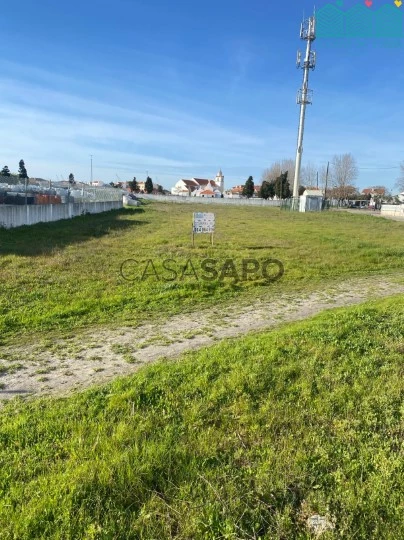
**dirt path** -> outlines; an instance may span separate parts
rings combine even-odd
[[[324,290],[297,296],[281,294],[276,298],[257,300],[254,305],[242,306],[235,304],[223,311],[220,306],[185,315],[178,315],[162,323],[147,324],[137,328],[103,328],[88,330],[76,336],[56,341],[46,340],[29,348],[5,347],[0,351],[0,401],[19,395],[23,396],[51,394],[62,394],[108,381],[119,375],[132,374],[141,366],[161,358],[173,358],[188,350],[209,346],[220,340],[246,334],[251,331],[269,329],[283,323],[306,319],[327,309],[350,306],[372,299],[381,298],[404,292],[404,275],[396,276],[353,279]]]

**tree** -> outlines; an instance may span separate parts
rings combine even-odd
[[[70,173],[68,179],[69,184],[73,186],[74,185],[76,184],[75,177],[74,179],[74,174],[72,173]]]
[[[400,175],[396,182],[395,187],[401,192],[399,193],[404,192],[404,161],[400,163]]]
[[[147,194],[151,194],[153,191],[153,184],[152,179],[148,176],[145,183],[145,190]]]
[[[348,199],[353,186],[356,189],[354,182],[357,178],[358,174],[358,170],[355,158],[349,153],[347,154],[333,156],[332,165],[331,176],[334,194],[336,195],[338,199]]]
[[[250,198],[253,196],[254,192],[254,184],[253,177],[251,176],[250,175],[243,187],[242,194],[242,195],[248,198]]]
[[[389,194],[389,190],[386,186],[380,185],[376,185],[375,187],[374,185],[372,189],[379,192],[379,195],[385,195]]]
[[[259,196],[264,199],[269,199],[269,198],[273,199],[275,195],[275,186],[273,181],[269,182],[270,181],[263,181],[260,189]]]
[[[303,167],[302,168],[300,178],[300,182],[304,184],[308,187],[316,187],[317,183],[317,168],[313,163],[309,162]]]
[[[159,194],[164,194],[164,191],[162,186],[160,185],[158,185],[158,189],[157,190]]]
[[[302,185],[300,185],[299,188],[298,195],[301,196],[302,196],[304,192],[306,189],[306,187]]]
[[[133,192],[137,192],[139,191],[138,184],[135,176],[132,181],[128,182],[129,187],[132,193]]]
[[[359,200],[361,197],[355,185],[346,185],[343,189],[338,187],[334,188],[327,189],[327,197],[333,199],[340,199],[338,200],[346,199],[350,199]]]
[[[262,183],[265,181],[271,182],[272,180],[273,182],[283,173],[281,172],[287,171],[289,175],[289,178],[294,178],[295,168],[295,161],[291,158],[285,158],[281,160],[276,162],[275,162],[268,168],[263,171],[261,179]]]
[[[18,174],[20,179],[28,179],[28,176],[24,161],[24,160],[21,159],[19,163],[19,169]]]
[[[10,171],[7,165],[5,165],[1,171],[0,174],[1,176],[10,177],[11,175]]]
[[[322,165],[319,169],[319,188],[323,190],[325,195],[326,195],[325,191],[327,186],[328,189],[329,188],[330,180],[329,175],[327,179],[327,167],[326,165]]]
[[[283,173],[276,179],[276,180],[274,184],[276,196],[280,199],[284,199],[289,198],[292,196],[288,179],[288,171],[287,171]]]

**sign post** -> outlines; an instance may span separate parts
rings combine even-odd
[[[213,247],[213,236],[215,228],[215,213],[205,213],[197,212],[193,214],[192,239],[192,245],[195,246],[195,234],[211,234],[211,243]]]

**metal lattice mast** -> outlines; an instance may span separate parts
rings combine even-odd
[[[312,90],[308,89],[309,73],[310,69],[314,70],[316,62],[316,53],[310,50],[312,43],[315,39],[315,14],[302,22],[300,33],[300,38],[307,41],[305,58],[302,65],[301,60],[301,51],[297,52],[297,68],[303,68],[303,81],[302,86],[297,95],[297,102],[300,106],[300,114],[296,154],[295,171],[293,193],[293,197],[296,198],[299,196],[301,161],[303,150],[303,142],[304,128],[306,105],[312,103]]]

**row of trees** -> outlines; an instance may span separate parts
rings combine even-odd
[[[316,167],[311,161],[301,169],[299,195],[303,193],[306,188],[322,188],[328,197],[340,199],[360,198],[359,192],[355,182],[358,176],[358,167],[354,156],[349,153],[340,155],[334,155],[330,163],[326,166]],[[292,197],[291,181],[293,184],[295,172],[295,161],[290,158],[275,162],[268,168],[263,171],[259,196],[265,199],[276,197],[282,199]],[[255,190],[253,178],[249,177],[243,188],[242,196],[252,197]],[[401,165],[402,177],[401,187],[404,191],[404,161]]]
[[[24,160],[22,158],[19,162],[18,176],[12,173],[11,173],[9,168],[6,164],[0,172],[0,177],[5,177],[9,178],[13,177],[17,177],[21,180],[24,180],[29,178],[25,164]],[[70,173],[68,179],[70,185],[76,185],[76,182],[73,173]]]
[[[299,195],[307,188],[320,188],[326,192],[326,196],[330,198],[343,199],[359,199],[370,198],[372,195],[361,195],[356,184],[359,172],[355,157],[350,153],[345,154],[334,155],[328,165],[317,166],[310,161],[301,169]],[[282,183],[280,178],[286,170],[289,180],[293,183],[295,171],[295,164],[294,160],[289,158],[278,161],[274,163],[262,172],[262,184],[260,196],[264,198],[272,198],[275,196],[282,198],[290,196],[287,189],[283,190],[280,186]],[[400,192],[404,192],[404,161],[400,163],[400,175],[396,182],[395,186]],[[373,187],[374,190],[384,191],[384,198],[388,200],[393,198],[386,187],[378,185]]]
[[[28,175],[23,158],[19,162],[18,178],[23,179],[28,179]],[[9,168],[6,164],[0,172],[0,176],[7,177],[16,176],[11,173]]]
[[[288,171],[280,172],[279,176],[272,180],[268,179],[263,181],[260,187],[259,193],[259,197],[266,199],[277,197],[278,198],[283,199],[291,197],[292,193],[288,179]],[[243,187],[242,195],[248,198],[253,197],[255,190],[255,186],[252,175],[250,176]]]
[[[350,197],[358,192],[355,182],[358,176],[358,169],[356,161],[351,153],[334,156],[329,166],[325,165],[318,167],[310,161],[301,169],[300,180],[300,194],[307,188],[314,188],[318,187],[327,190],[327,194],[336,198],[343,199]],[[283,198],[290,196],[290,186],[288,181],[288,189],[279,187],[282,185],[281,176],[286,173],[287,177],[293,184],[295,172],[295,162],[292,158],[287,158],[274,163],[268,168],[263,171],[262,178],[262,194],[265,198],[277,196]],[[286,187],[286,179],[282,182]]]
[[[259,196],[264,199],[274,198],[275,196],[279,199],[283,199],[290,198],[292,195],[288,178],[288,171],[285,171],[273,180],[264,180],[261,185]]]

